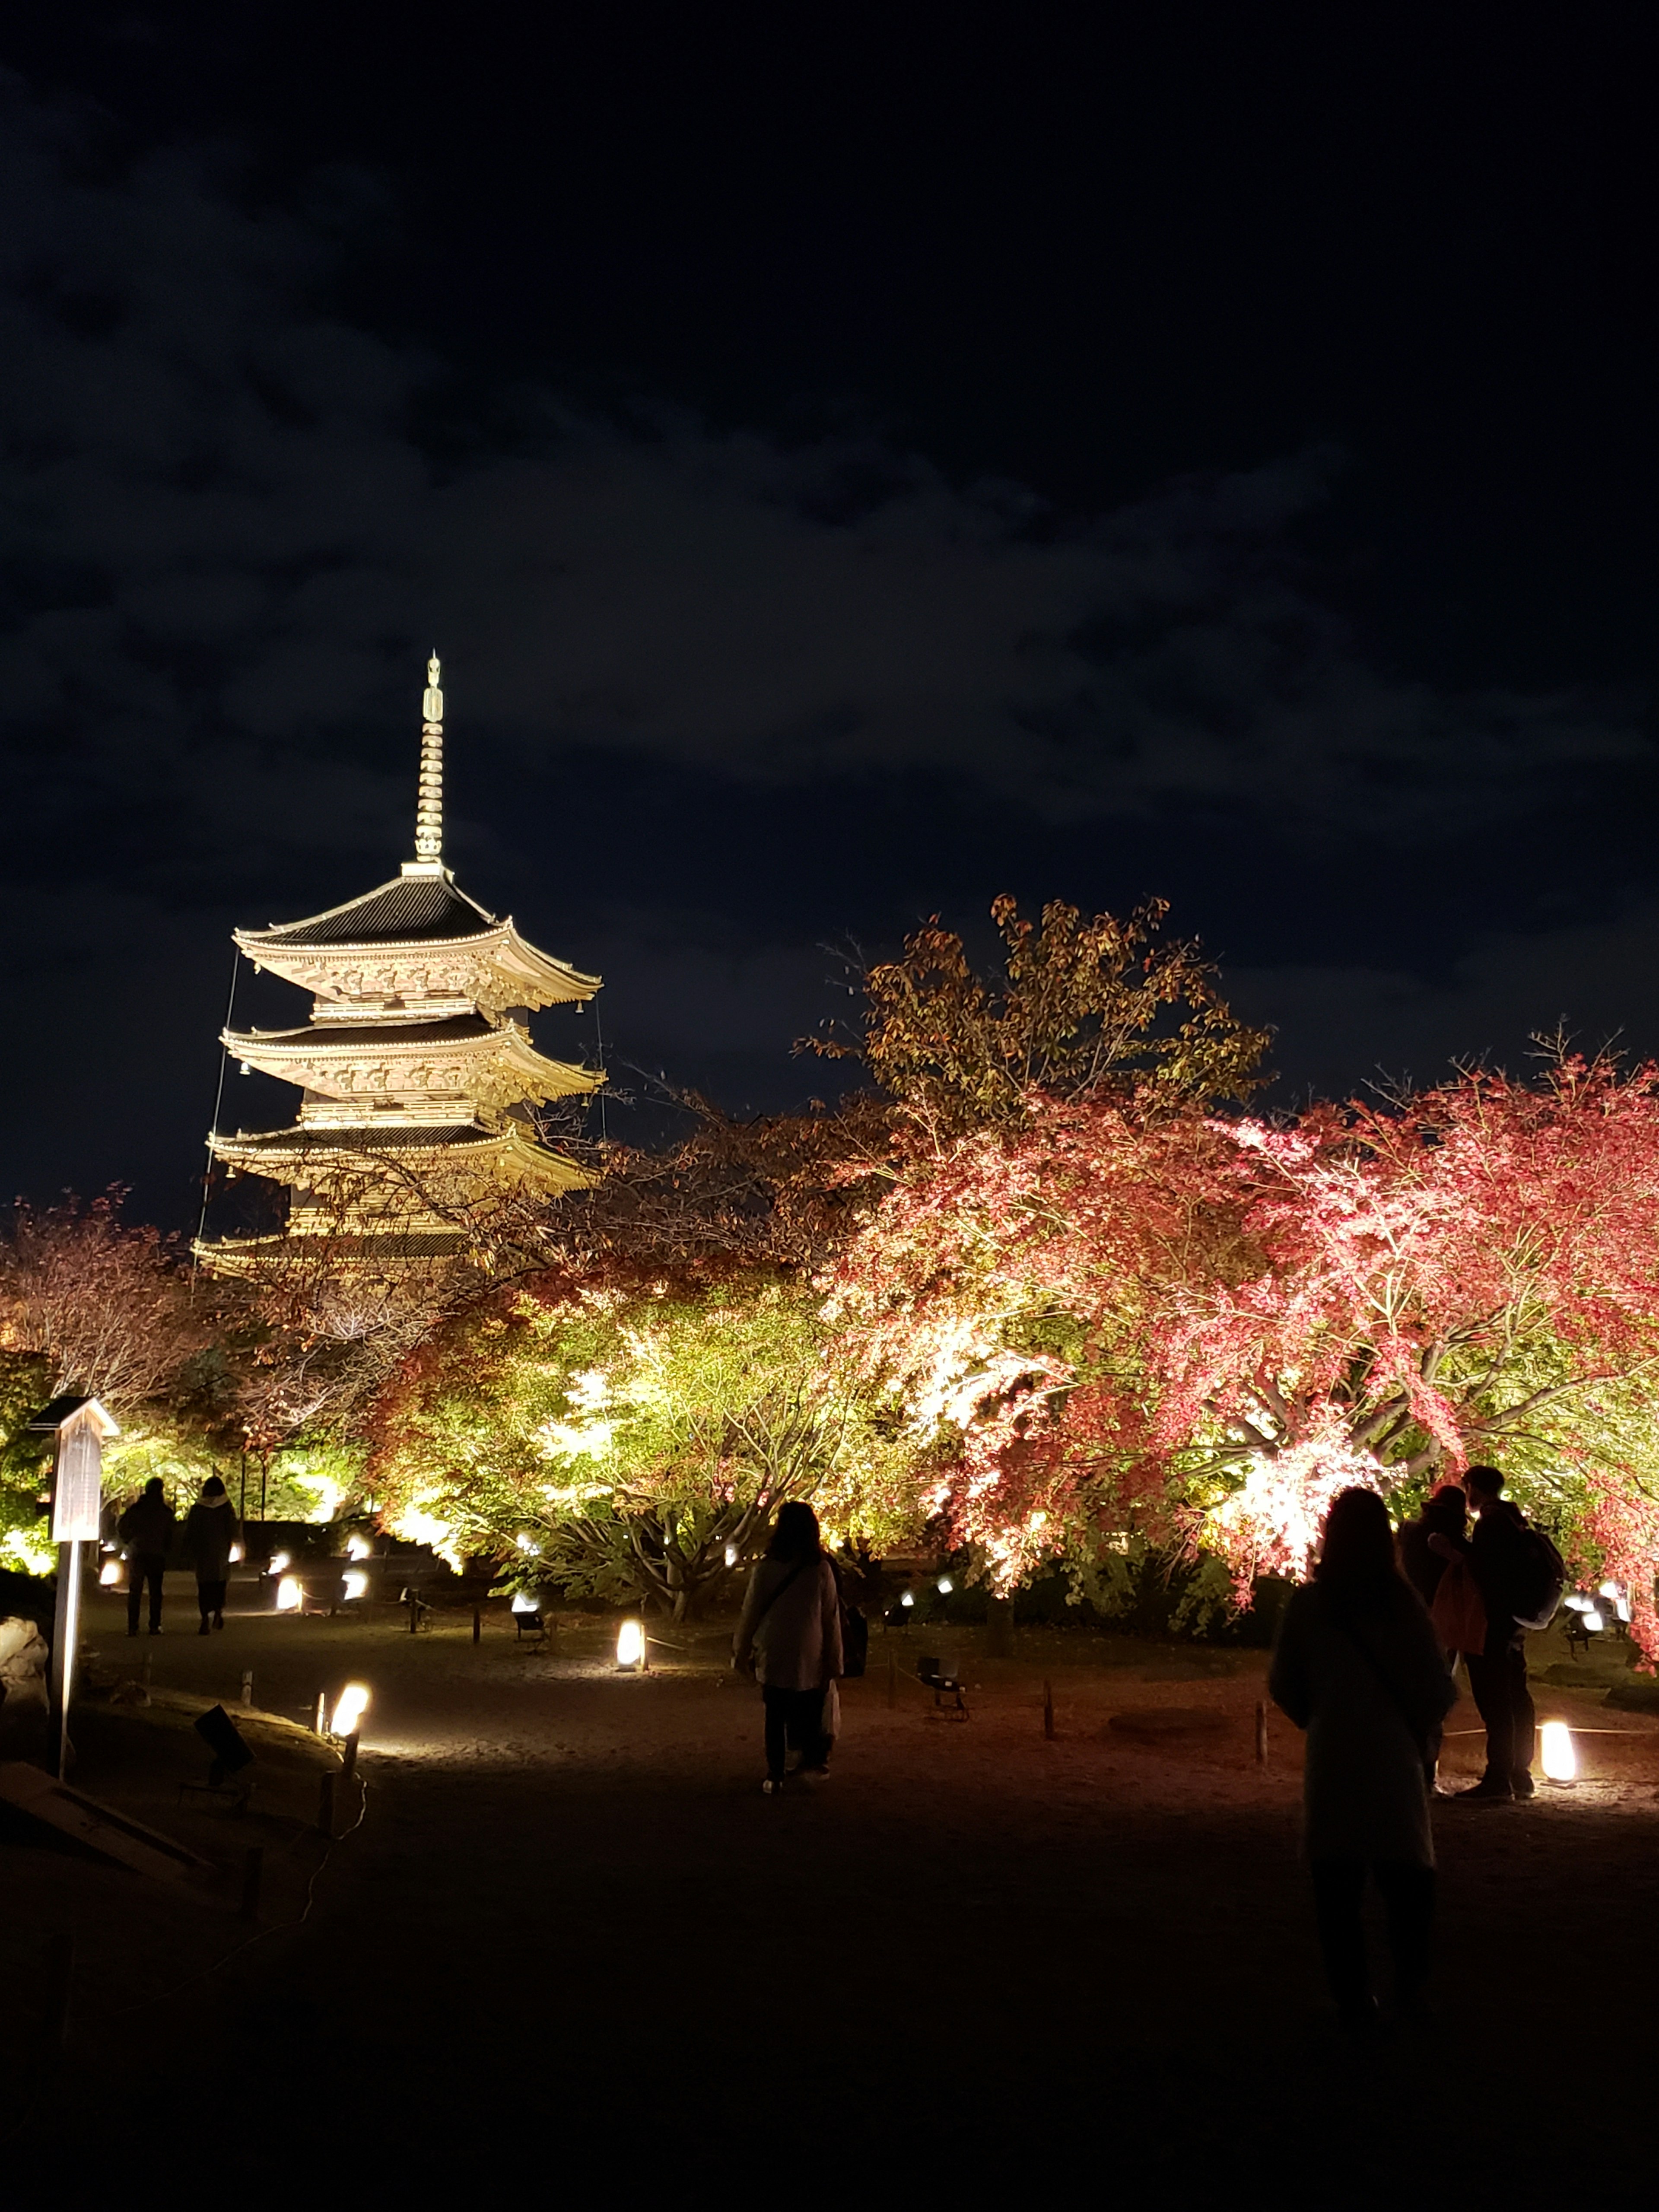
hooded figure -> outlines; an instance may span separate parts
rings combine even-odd
[[[232,1547],[239,1538],[239,1524],[221,1478],[214,1474],[206,1480],[198,1502],[191,1507],[184,1526],[184,1549],[192,1563],[197,1579],[200,1616],[199,1635],[208,1635],[211,1628],[222,1629],[224,1604]]]

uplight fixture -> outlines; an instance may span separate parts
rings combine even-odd
[[[343,1595],[347,1601],[359,1600],[367,1595],[369,1589],[369,1577],[366,1572],[360,1571],[347,1571],[343,1578]]]
[[[284,1551],[280,1551],[272,1556],[268,1564],[267,1572],[275,1575],[281,1575],[290,1564],[290,1554]]]
[[[514,1614],[535,1613],[539,1611],[538,1601],[530,1592],[521,1589],[514,1594],[511,1602],[511,1610]]]
[[[331,1731],[336,1736],[344,1738],[356,1734],[371,1700],[371,1693],[368,1686],[359,1682],[346,1685],[335,1705]]]
[[[630,1617],[623,1620],[619,1627],[617,1644],[616,1664],[618,1671],[643,1672],[645,1658],[645,1635],[641,1620]]]
[[[118,1559],[112,1558],[105,1561],[100,1569],[99,1579],[100,1586],[107,1588],[114,1586],[119,1580],[120,1566]]]
[[[907,1608],[913,1607],[915,1602],[914,1592],[907,1589],[902,1595],[900,1601],[901,1606]]]
[[[726,1565],[728,1569],[738,1565],[739,1554],[737,1544],[728,1541],[724,1547],[724,1560]]]
[[[298,1576],[283,1575],[278,1581],[276,1596],[276,1609],[280,1612],[299,1611],[302,1608],[304,1595],[303,1583]]]
[[[947,1595],[952,1593],[955,1586],[952,1578],[947,1575],[939,1577],[936,1585],[937,1589],[940,1595]]]
[[[372,1554],[372,1548],[368,1539],[359,1534],[355,1534],[347,1540],[347,1558],[352,1560],[368,1559]]]
[[[1586,1607],[1582,1616],[1585,1629],[1591,1633],[1598,1633],[1603,1630],[1604,1623],[1601,1612],[1592,1607]]]
[[[1570,1726],[1563,1721],[1556,1720],[1544,1723],[1540,1734],[1540,1757],[1546,1780],[1558,1786],[1571,1786],[1577,1779],[1576,1751]]]

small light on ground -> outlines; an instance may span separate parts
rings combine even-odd
[[[349,1539],[347,1547],[347,1558],[353,1560],[367,1559],[372,1555],[370,1544],[364,1536],[354,1535]]]
[[[514,1594],[511,1602],[511,1610],[514,1614],[535,1613],[539,1611],[538,1602],[532,1594],[523,1589]]]
[[[1577,1772],[1576,1752],[1570,1727],[1563,1721],[1545,1722],[1540,1731],[1540,1756],[1545,1776],[1552,1784],[1566,1784],[1575,1782]]]
[[[295,1611],[301,1608],[303,1601],[303,1584],[298,1577],[285,1575],[279,1579],[276,1598],[276,1607],[278,1611]]]
[[[230,1564],[240,1564],[244,1558],[244,1550],[240,1541],[231,1544],[228,1554],[228,1559]]]
[[[335,1705],[331,1732],[337,1736],[346,1737],[356,1732],[370,1702],[371,1693],[368,1686],[361,1683],[349,1683],[343,1690]]]
[[[952,1593],[955,1586],[952,1578],[948,1576],[943,1576],[938,1578],[936,1586],[939,1594],[947,1595]]]
[[[733,1543],[728,1542],[725,1547],[724,1555],[725,1564],[727,1568],[734,1567],[738,1562],[738,1547]]]
[[[645,1638],[642,1622],[632,1618],[623,1620],[617,1636],[616,1663],[618,1668],[638,1670],[642,1665],[645,1650]]]
[[[99,1578],[100,1586],[108,1587],[115,1585],[119,1578],[120,1568],[118,1560],[112,1559],[105,1561],[101,1567]]]
[[[902,1606],[905,1607],[914,1607],[915,1601],[914,1593],[908,1589],[902,1593],[900,1601]]]
[[[268,1564],[268,1571],[272,1574],[280,1575],[290,1565],[290,1554],[284,1551],[280,1551],[273,1555]]]
[[[366,1572],[360,1571],[349,1571],[343,1576],[343,1590],[345,1600],[349,1601],[361,1599],[368,1594],[369,1578]]]

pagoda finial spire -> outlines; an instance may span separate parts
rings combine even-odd
[[[443,694],[440,688],[441,662],[434,650],[428,663],[426,688],[423,695],[422,747],[415,842],[416,863],[424,869],[441,867],[442,836],[442,793]]]

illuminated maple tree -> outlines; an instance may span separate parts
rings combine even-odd
[[[1204,1545],[1224,1557],[1242,1589],[1258,1571],[1302,1573],[1329,1496],[1356,1480],[1411,1497],[1431,1478],[1481,1457],[1502,1463],[1524,1499],[1562,1529],[1584,1565],[1628,1583],[1639,1637],[1652,1650],[1654,1539],[1659,1502],[1659,1073],[1559,1055],[1536,1082],[1475,1072],[1410,1098],[1311,1110],[1285,1123],[1190,1114],[1146,1119],[1116,1103],[1030,1099],[1022,1122],[965,1136],[941,1159],[916,1159],[844,1256],[831,1281],[830,1310],[865,1373],[889,1390],[917,1434],[951,1446],[929,1503],[1007,1579],[1068,1545],[1079,1555],[1140,1531]]]

